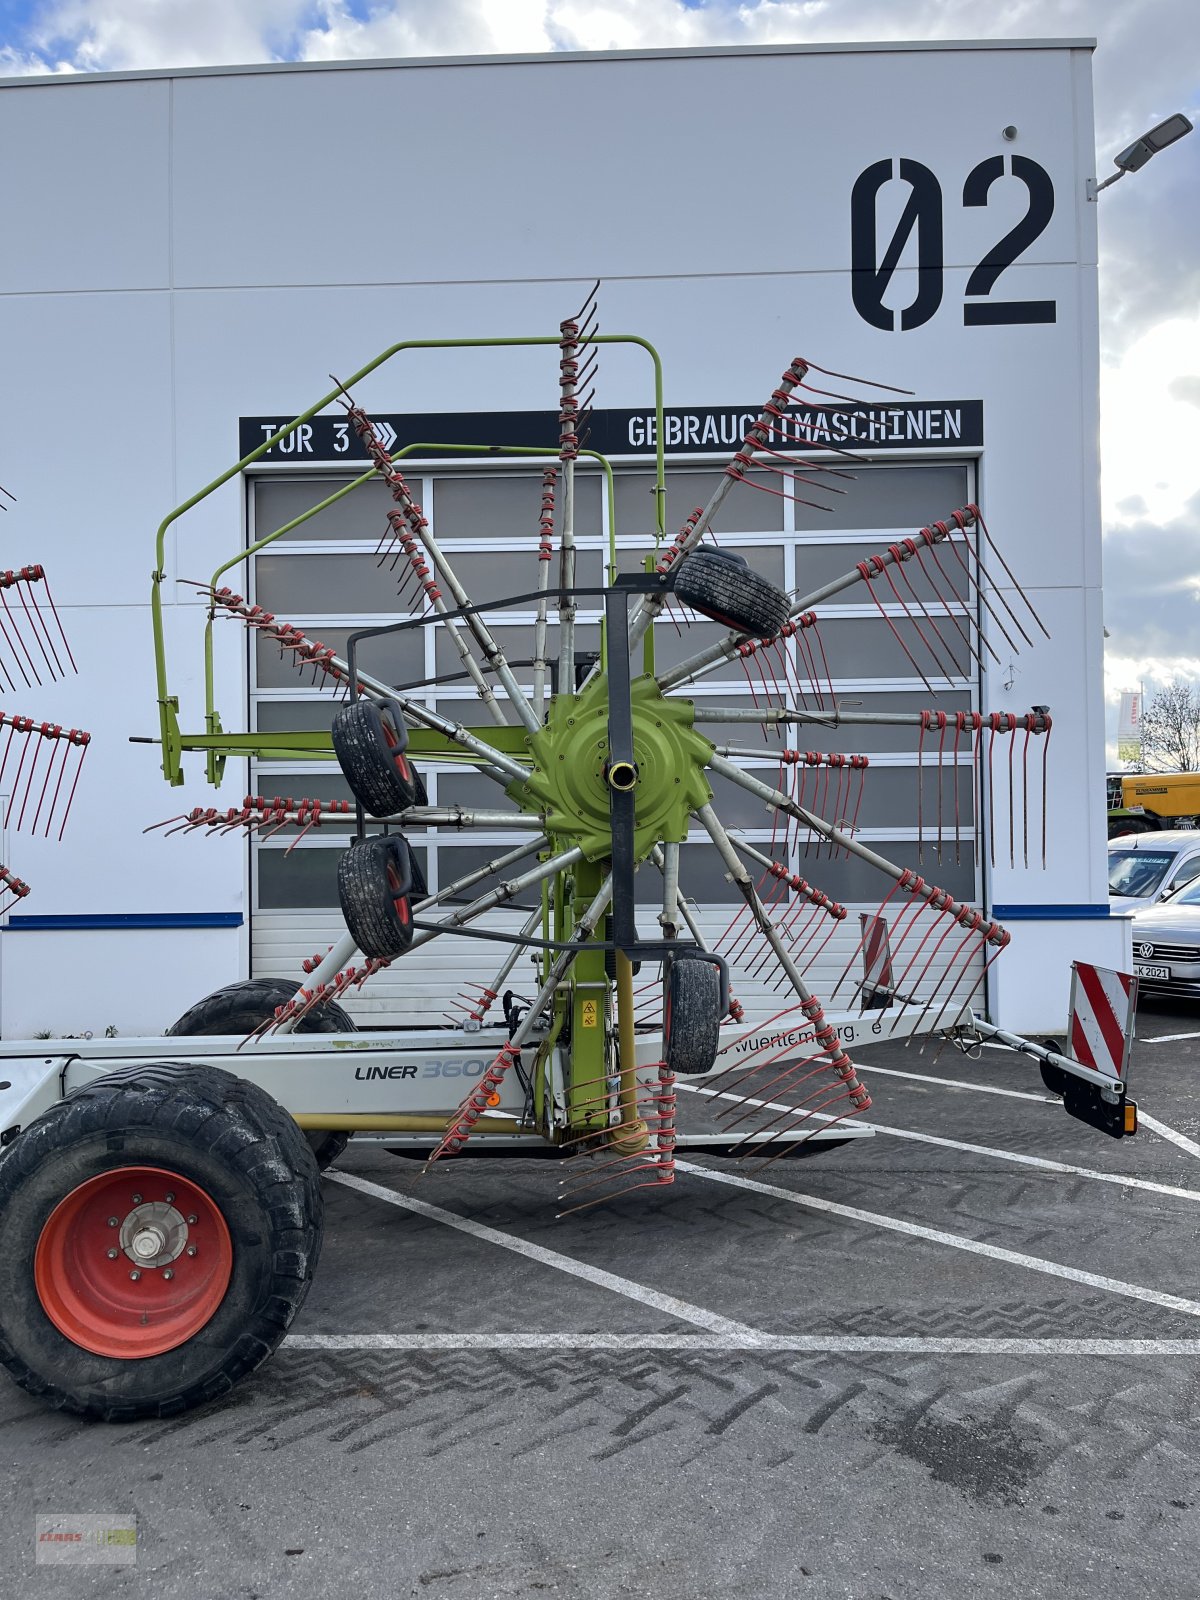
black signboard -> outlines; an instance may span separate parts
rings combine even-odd
[[[983,446],[983,404],[979,399],[854,406],[797,405],[789,408],[771,443],[781,449],[831,446],[874,453]],[[550,410],[372,415],[372,424],[390,452],[409,445],[522,446],[557,453],[558,415]],[[664,414],[664,445],[669,456],[725,454],[736,448],[760,414],[760,407],[669,408]],[[265,453],[261,459],[276,461],[365,462],[366,452],[343,413],[318,415]],[[584,446],[607,457],[653,457],[656,443],[654,411],[611,409],[591,412]],[[240,418],[240,454],[254,451],[291,419],[278,416]]]

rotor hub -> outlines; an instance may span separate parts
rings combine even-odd
[[[631,686],[634,763],[610,763],[608,679],[600,674],[577,696],[558,695],[553,701],[544,727],[526,740],[534,769],[528,779],[510,786],[508,793],[526,810],[542,813],[556,849],[579,847],[590,861],[612,854],[610,808],[613,789],[633,792],[635,807],[635,856],[643,861],[658,842],[685,840],[691,813],[713,797],[704,769],[714,749],[710,742],[694,730],[691,700],[664,697],[651,676],[638,677]]]

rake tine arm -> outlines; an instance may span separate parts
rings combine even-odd
[[[871,1097],[861,1084],[834,1028],[826,1021],[819,1001],[810,992],[761,901],[751,879],[730,838],[711,806],[706,804],[695,813],[714,843],[732,878],[745,899],[764,937],[771,946],[805,1013],[816,1029],[816,1040],[829,1054],[828,1066],[843,1083],[852,1102],[859,1109],[868,1109]]]
[[[911,537],[860,564],[818,589],[794,601],[789,615],[795,620],[819,604],[865,580],[864,567],[876,574],[891,566],[908,560],[923,548],[933,546],[950,538],[951,531],[948,523],[939,523],[919,530]],[[731,658],[745,639],[745,635],[732,631],[725,638],[659,676],[659,687],[664,691],[706,675]],[[956,528],[964,530],[976,522],[975,512],[966,509],[951,515]]]
[[[358,672],[358,681],[361,688],[371,696],[396,700],[406,718],[443,734],[479,760],[480,770],[505,786],[514,778],[525,780],[529,775],[527,769],[474,734],[463,725],[441,716],[420,702],[413,700],[370,674]],[[240,596],[227,589],[211,591],[213,603],[275,638],[281,632],[300,633],[276,622],[272,615],[250,605]],[[321,656],[325,671],[340,681],[349,681],[349,664],[330,650]]]

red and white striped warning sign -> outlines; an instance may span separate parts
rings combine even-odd
[[[1126,1076],[1133,1031],[1138,980],[1134,976],[1076,961],[1072,973],[1071,1010],[1068,1049],[1071,1058],[1111,1081],[1122,1081]]]
[[[861,942],[863,953],[864,974],[862,993],[864,1008],[883,1008],[890,1002],[893,978],[888,925],[882,915],[860,912]]]

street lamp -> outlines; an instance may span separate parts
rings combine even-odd
[[[1101,191],[1114,183],[1128,172],[1137,172],[1157,153],[1193,131],[1193,124],[1183,113],[1176,113],[1145,133],[1113,158],[1118,170],[1103,182],[1094,186],[1091,198],[1095,198]]]

